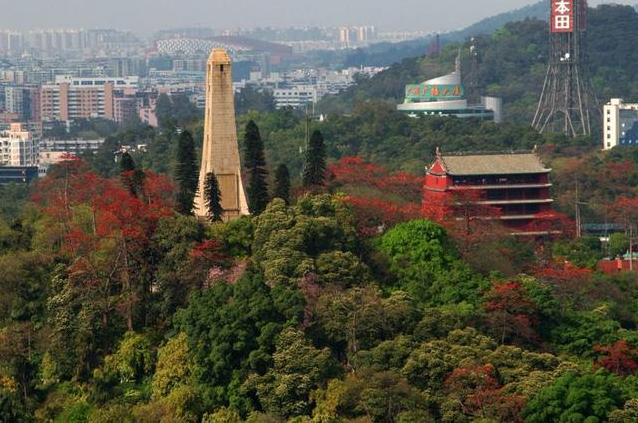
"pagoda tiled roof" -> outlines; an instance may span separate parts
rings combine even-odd
[[[544,166],[538,155],[533,152],[511,152],[509,153],[477,153],[439,154],[437,159],[445,169],[447,174],[452,175],[464,176],[487,175],[537,174],[548,173],[552,170]]]

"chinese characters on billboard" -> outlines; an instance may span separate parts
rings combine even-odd
[[[553,33],[558,33],[573,32],[575,27],[574,0],[551,0],[552,9],[551,10],[551,28]]]

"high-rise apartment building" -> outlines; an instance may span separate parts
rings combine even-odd
[[[115,120],[114,99],[117,92],[125,90],[136,90],[138,86],[138,77],[106,78],[72,78],[64,76],[56,78],[55,83],[41,86],[41,116],[43,121],[66,121],[75,119],[92,118],[98,117]]]
[[[376,28],[373,26],[355,26],[353,27],[342,27],[338,29],[338,40],[342,47],[350,47],[366,45],[372,40],[376,38]]]
[[[7,30],[0,30],[0,56],[6,55],[8,56],[12,56],[21,54],[24,50],[25,46],[25,38],[23,34],[19,32],[15,31]]]
[[[4,88],[5,94],[4,98],[5,110],[10,113],[14,113],[19,115],[19,119],[25,121],[40,121],[40,89],[36,86],[8,86]]]

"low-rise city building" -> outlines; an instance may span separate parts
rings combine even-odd
[[[275,102],[277,108],[289,107],[296,108],[303,108],[308,104],[312,104],[318,102],[318,97],[317,88],[313,86],[308,85],[306,86],[295,86],[288,88],[283,88],[275,89],[273,93]]]

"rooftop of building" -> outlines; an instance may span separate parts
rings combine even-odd
[[[436,161],[440,163],[448,174],[461,176],[492,175],[533,174],[549,173],[551,169],[545,166],[535,151],[487,152],[457,153],[442,153],[438,149]]]

